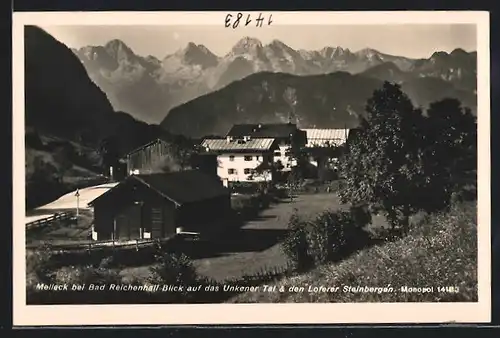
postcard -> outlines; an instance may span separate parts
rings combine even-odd
[[[13,14],[13,153],[14,209],[13,226],[14,326],[69,325],[413,323],[477,323],[490,321],[490,154],[489,13],[469,11],[373,12],[26,12]]]

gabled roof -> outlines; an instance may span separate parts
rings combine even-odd
[[[165,173],[161,173],[138,175],[131,175],[119,184],[94,200],[87,204],[91,206],[100,199],[110,197],[116,189],[133,180],[142,184],[165,198],[179,205],[187,203],[195,202],[223,196],[229,196],[229,190],[221,184],[218,178],[204,173],[198,170],[186,170],[177,172]]]
[[[202,145],[204,147],[210,152],[221,152],[244,151],[264,151],[271,150],[275,140],[274,138],[249,138],[251,139],[246,141],[240,140],[233,140],[229,141],[226,139],[207,139],[203,140]]]
[[[307,140],[307,147],[319,146],[323,145],[327,141],[332,145],[338,146],[344,144],[347,140],[349,133],[349,129],[302,129],[306,132]]]
[[[149,146],[158,142],[168,143],[166,140],[160,137],[158,137],[149,142],[138,147],[128,152],[125,156],[126,157]]]
[[[296,124],[288,123],[282,123],[280,124],[236,124],[228,131],[227,136],[238,137],[250,136],[256,138],[289,138],[291,134],[297,133],[298,129]]]

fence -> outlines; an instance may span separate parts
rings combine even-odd
[[[62,212],[49,216],[45,218],[39,219],[35,221],[30,222],[26,224],[27,229],[32,230],[30,229],[35,229],[47,226],[54,222],[58,221],[67,220],[71,219],[74,215],[74,211],[69,211],[67,212]]]
[[[275,279],[278,279],[290,274],[295,270],[293,270],[294,266],[289,262],[286,263],[288,264],[281,266],[267,267],[263,267],[259,270],[253,273],[244,275],[240,278],[229,279],[224,282],[228,283],[245,284],[252,285],[264,282],[269,282]]]
[[[85,241],[81,241],[74,243],[63,243],[51,244],[47,243],[44,245],[52,250],[56,250],[61,252],[68,251],[78,251],[85,250],[89,251],[103,249],[134,249],[134,248],[138,251],[143,248],[148,247],[154,244],[158,244],[158,239],[135,239],[137,240],[123,241],[113,241],[115,240],[97,241],[91,240]],[[29,248],[37,248],[41,245],[33,245],[31,246],[26,246]]]

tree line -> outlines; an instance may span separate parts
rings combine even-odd
[[[381,88],[375,91],[366,104],[366,115],[362,120],[355,137],[349,142],[341,164],[341,174],[345,180],[340,193],[343,202],[354,204],[368,204],[373,210],[382,212],[388,219],[393,229],[399,228],[404,232],[408,230],[409,216],[418,211],[434,212],[448,208],[453,198],[476,186],[477,138],[477,120],[469,108],[462,106],[459,100],[448,98],[432,103],[426,110],[414,106],[399,84],[385,82]]]

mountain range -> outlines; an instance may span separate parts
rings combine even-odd
[[[301,128],[354,128],[359,125],[360,117],[365,115],[365,104],[375,90],[382,87],[383,79],[345,72],[337,72],[318,75],[300,76],[282,73],[260,72],[234,82],[220,90],[204,95],[172,109],[161,123],[162,127],[172,133],[177,133],[191,137],[199,138],[205,135],[225,135],[233,124],[246,123],[295,123]],[[405,81],[401,85],[403,90],[417,106],[426,107],[431,103],[446,98],[458,98],[464,106],[471,108],[475,113],[476,97],[471,91],[457,89],[450,83],[440,78],[422,77]]]
[[[432,78],[445,87],[444,91],[452,91],[476,94],[476,52],[467,52],[461,49],[456,49],[450,53],[438,52],[426,59],[413,59],[401,56],[390,55],[368,48],[353,52],[346,48],[338,47],[326,47],[318,51],[296,50],[278,40],[265,44],[255,38],[245,37],[236,43],[226,55],[220,56],[214,54],[206,46],[190,42],[184,47],[160,60],[153,56],[139,56],[122,41],[117,39],[110,41],[103,46],[88,46],[73,50],[84,66],[89,76],[106,94],[114,109],[127,112],[137,119],[150,123],[157,123],[168,120],[166,116],[183,104],[199,97],[219,90],[234,82],[260,72],[269,73],[282,73],[300,76],[310,76],[341,72],[353,74],[361,74],[365,77],[394,81],[402,83],[415,81],[425,78]]]

